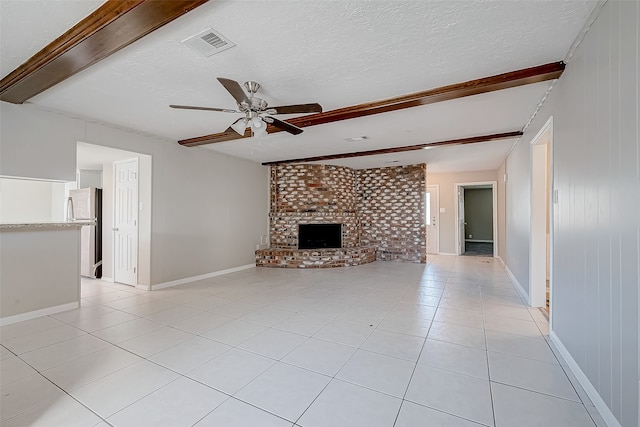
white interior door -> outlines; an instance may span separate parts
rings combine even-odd
[[[114,224],[113,228],[114,234],[114,282],[135,286],[137,282],[138,234],[138,159],[114,162],[114,178],[115,182],[114,189],[115,198],[114,209]]]
[[[465,218],[464,187],[458,187],[458,255],[461,255],[465,253]]]
[[[427,241],[427,253],[436,254],[439,252],[439,195],[438,186],[427,186],[426,197],[426,219]]]

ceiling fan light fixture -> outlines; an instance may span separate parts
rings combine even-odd
[[[259,127],[253,126],[251,127],[253,132],[253,136],[256,137],[261,137],[265,135],[266,135],[266,127],[264,123],[261,123],[261,127],[260,125]],[[261,122],[263,122],[259,119],[257,119]]]
[[[251,120],[251,124],[253,128],[257,128],[266,127],[263,125],[265,125],[261,118],[257,116]]]
[[[246,127],[247,127],[247,121],[245,118],[240,118],[230,126],[237,134],[244,135]]]

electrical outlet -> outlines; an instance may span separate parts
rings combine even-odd
[[[469,234],[469,238],[471,239],[472,238],[472,234]]]

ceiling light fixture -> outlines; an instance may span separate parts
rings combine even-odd
[[[231,126],[231,128],[240,135],[244,135],[245,131],[247,127],[247,122],[246,118],[241,118],[234,122]]]

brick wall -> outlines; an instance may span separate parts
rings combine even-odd
[[[426,164],[418,165],[359,170],[336,166],[301,164],[272,166],[270,173],[270,242],[272,248],[296,249],[298,244],[298,224],[341,223],[343,248],[374,246],[378,248],[378,259],[417,262],[426,262],[426,234],[424,196],[426,189]]]
[[[361,221],[360,240],[361,245],[374,245],[378,247],[377,257],[381,260],[395,260],[413,262],[426,262],[426,235],[425,212],[426,164],[407,166],[357,170],[357,210]]]
[[[270,192],[270,247],[294,249],[298,247],[298,224],[342,223],[342,244],[344,248],[356,247],[360,245],[359,238],[360,225],[356,210],[356,183],[354,170],[343,166],[308,165],[280,165],[271,167]]]

